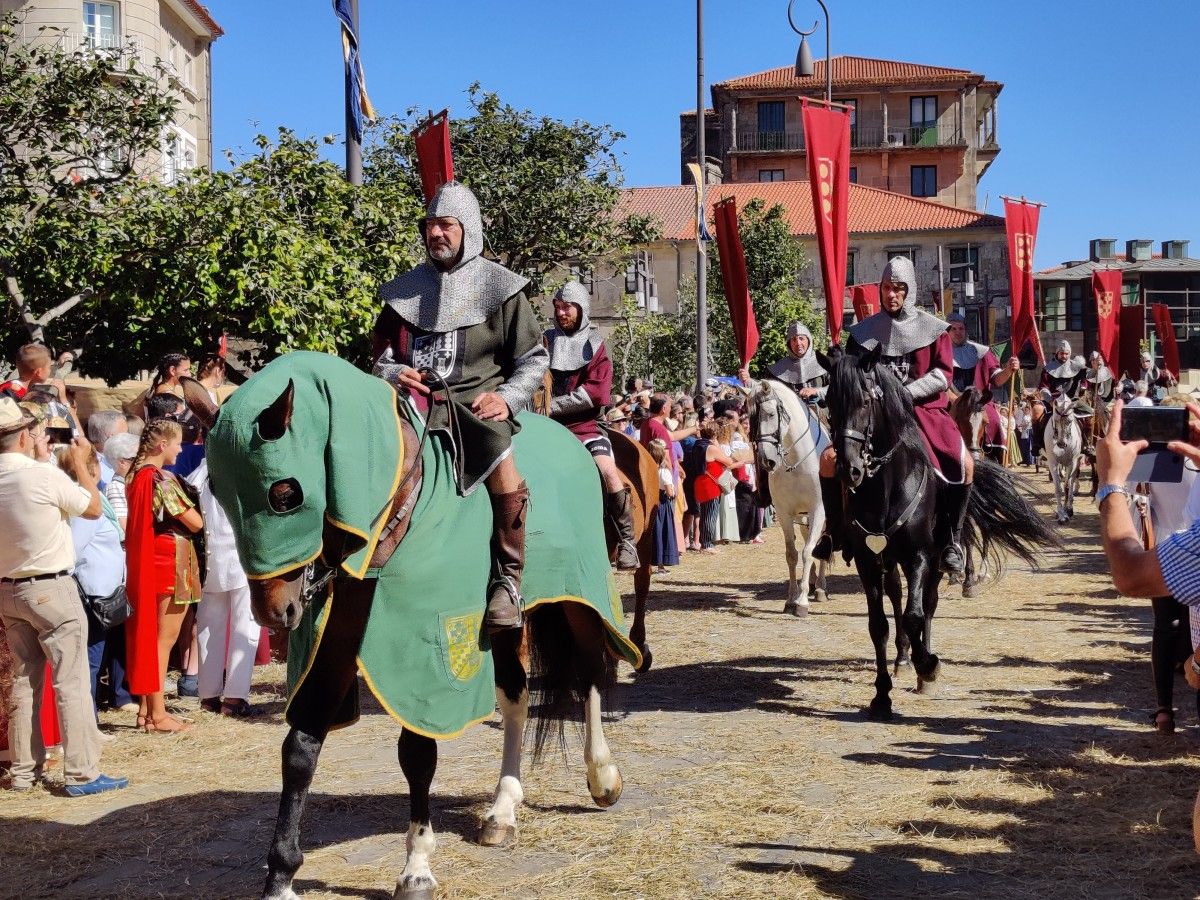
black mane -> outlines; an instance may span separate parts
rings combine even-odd
[[[910,395],[898,379],[887,366],[877,364],[871,369],[875,382],[882,390],[881,414],[875,423],[877,437],[890,444],[901,444],[914,453],[917,459],[927,460]],[[860,366],[860,357],[844,352],[832,364],[827,400],[835,433],[840,432],[843,424],[843,411],[857,409],[869,402],[867,373]]]

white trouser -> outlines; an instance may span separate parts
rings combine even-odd
[[[197,633],[199,652],[198,693],[201,698],[223,697],[237,699],[248,699],[255,659],[261,629],[252,617],[249,587],[245,586],[229,591],[204,591],[197,612]]]

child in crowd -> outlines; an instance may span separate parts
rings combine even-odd
[[[654,523],[654,552],[652,561],[657,567],[656,572],[661,575],[666,573],[666,566],[674,566],[679,564],[679,555],[677,539],[677,528],[675,516],[675,478],[666,443],[659,438],[649,442],[649,450],[658,467],[659,479],[659,502],[655,512]]]

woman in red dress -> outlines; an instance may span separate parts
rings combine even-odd
[[[700,426],[700,439],[697,444],[703,444],[705,457],[705,471],[694,479],[694,492],[700,511],[700,531],[702,552],[708,554],[718,553],[714,546],[717,539],[719,509],[722,493],[718,480],[725,471],[736,464],[723,450],[717,440],[721,427],[719,422],[710,419]]]
[[[138,726],[148,731],[173,732],[185,729],[187,725],[167,712],[162,694],[170,650],[176,641],[188,606],[200,599],[201,589],[198,560],[192,537],[204,525],[194,497],[189,494],[183,482],[162,467],[172,464],[182,449],[182,428],[175,420],[155,419],[147,424],[127,480],[128,521],[126,534],[127,586],[132,612],[126,623],[127,651],[127,675],[131,693],[139,696]]]

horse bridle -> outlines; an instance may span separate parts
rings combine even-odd
[[[865,433],[854,429],[846,428],[841,429],[841,434],[846,438],[862,445],[861,455],[864,465],[864,479],[874,478],[881,468],[889,462],[899,445],[895,445],[881,456],[875,456],[873,452],[873,426],[882,396],[882,388],[872,379],[868,394],[868,401],[872,407]],[[855,491],[851,486],[850,491]]]
[[[302,577],[301,602],[306,606],[326,589],[329,584],[340,572],[340,566],[330,566],[318,557],[307,564]],[[432,406],[435,391],[440,387],[444,393],[445,401],[449,409],[451,440],[458,447],[462,446],[457,440],[460,428],[455,410],[450,400],[450,389],[444,378],[431,369],[425,368],[418,370],[434,383],[429,400]],[[420,492],[414,489],[410,492],[401,505],[392,515],[380,533],[377,544],[385,541],[410,514]],[[431,431],[426,420],[411,467],[402,477],[392,498],[402,493],[418,470],[417,460],[421,459]],[[456,461],[462,454],[455,454]],[[456,469],[462,464],[456,462]]]
[[[791,421],[790,417],[777,398],[772,395],[768,400],[755,402],[755,408],[752,418],[753,428],[752,432],[755,443],[773,445],[779,449],[779,457],[783,472],[790,472],[798,468],[803,461],[816,450],[818,441],[814,439],[812,449],[790,465],[786,465],[786,457],[803,438],[803,434],[799,435],[786,448],[782,447],[782,437]],[[777,424],[772,434],[762,434],[762,410],[767,404],[771,405]],[[808,427],[811,432],[811,419]]]

